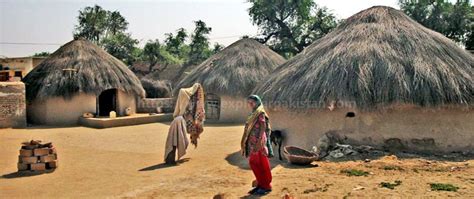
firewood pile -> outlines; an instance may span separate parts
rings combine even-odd
[[[23,142],[20,151],[18,166],[18,171],[41,171],[52,170],[58,167],[57,159],[57,153],[55,148],[51,142],[46,143],[42,144],[42,141],[38,140],[32,140],[28,142]]]

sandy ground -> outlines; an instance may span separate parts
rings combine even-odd
[[[207,125],[197,149],[190,147],[185,159],[178,166],[166,166],[162,164],[164,144],[166,138],[168,125],[158,123],[145,125],[105,129],[101,130],[81,127],[59,128],[40,127],[25,129],[0,129],[0,198],[157,198],[211,198],[220,192],[229,198],[246,198],[253,176],[245,160],[237,153],[243,126],[236,125]],[[439,197],[474,198],[474,160],[459,162],[450,162],[419,159],[407,159],[401,160],[391,157],[385,157],[366,163],[361,161],[331,162],[316,162],[310,167],[302,167],[292,166],[274,159],[272,160],[273,190],[266,198],[280,198],[286,194],[298,198],[398,198]],[[53,172],[36,175],[32,174],[16,174],[16,164],[18,160],[18,151],[21,142],[31,139],[39,139],[52,141],[58,150],[59,160],[59,168]],[[456,192],[430,191],[429,183],[450,183],[461,188]],[[340,172],[343,169],[360,169],[371,173],[365,177],[350,177]],[[393,182],[397,179],[403,182],[393,190],[380,187],[380,182]],[[398,166],[396,170],[386,170]]]

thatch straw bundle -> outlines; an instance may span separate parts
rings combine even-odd
[[[141,82],[146,93],[146,97],[149,98],[167,98],[171,97],[171,89],[170,87],[171,83],[167,81],[161,80],[155,80],[145,77],[141,79]]]
[[[132,71],[128,69],[126,65],[96,45],[84,39],[76,39],[64,45],[31,71],[24,79],[26,86],[26,94],[28,100],[41,99],[47,99],[48,97],[61,96],[65,98],[70,98],[75,94],[80,92],[99,95],[104,90],[115,88],[123,91],[127,93],[132,93],[144,97],[145,93],[139,80]]]
[[[212,56],[194,69],[177,84],[176,88],[188,87],[196,83],[201,83],[206,91],[211,93],[236,96],[234,95],[246,96],[255,88],[256,84],[264,80],[276,67],[284,62],[284,58],[279,55],[266,46],[252,39],[244,38],[232,44],[224,49],[220,52]]]
[[[473,75],[474,57],[447,38],[440,34],[424,27],[411,19],[400,11],[389,7],[372,7],[349,18],[332,32],[316,41],[301,53],[275,70],[265,83],[256,89],[255,93],[262,94],[265,101],[276,102],[302,101],[306,102],[325,103],[333,101],[345,101],[355,102],[359,108],[370,108],[400,103],[413,104],[424,106],[432,106],[453,104],[458,105],[472,105],[474,88]]]

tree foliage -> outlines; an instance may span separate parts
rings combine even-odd
[[[52,53],[48,52],[43,51],[43,52],[36,53],[32,56],[35,57],[47,57]]]
[[[138,44],[138,40],[132,38],[130,33],[126,32],[128,28],[128,23],[124,17],[117,11],[108,11],[97,5],[90,7],[86,7],[79,11],[78,24],[75,28],[74,37],[82,37],[89,40],[102,47],[109,53],[129,65],[130,65],[137,59],[136,55],[138,51],[136,45]]]
[[[142,54],[142,60],[148,62],[149,66],[149,72],[153,72],[154,68],[153,67],[159,63],[164,65],[165,66],[160,69],[163,70],[170,64],[181,64],[182,62],[181,60],[173,55],[167,51],[165,47],[162,46],[158,40],[149,40],[145,45]]]
[[[208,36],[212,29],[201,20],[195,21],[195,28],[190,37],[184,28],[177,29],[176,33],[167,33],[163,44],[156,39],[148,41],[142,50],[138,46],[139,41],[133,38],[130,33],[127,33],[129,22],[117,11],[108,11],[97,5],[89,7],[86,7],[79,11],[78,22],[73,33],[74,37],[82,37],[89,40],[105,49],[109,53],[129,65],[131,65],[138,60],[148,62],[149,66],[149,71],[152,72],[157,64],[161,64],[160,70],[164,70],[169,64],[180,64],[187,63],[186,65],[198,64],[213,54],[221,50],[223,46],[216,44],[212,50],[209,45],[209,40]],[[190,43],[186,43],[189,37]]]
[[[105,50],[112,55],[118,59],[119,59],[128,65],[132,65],[135,60],[136,62],[136,58],[134,55],[134,50],[135,52],[137,48],[136,45],[138,44],[138,40],[132,38],[130,34],[128,33],[122,33],[120,32],[105,38],[102,41],[102,45]]]
[[[212,54],[215,54],[219,52],[224,49],[224,46],[218,43],[215,43],[212,50]]]
[[[168,33],[166,34],[165,45],[166,50],[171,54],[184,60],[189,52],[189,49],[185,42],[188,37],[188,35],[185,29],[181,28],[177,30],[176,35],[172,33]]]
[[[284,56],[289,57],[301,52],[304,48],[316,40],[324,36],[337,26],[337,21],[334,15],[325,8],[321,8],[312,0],[247,0],[252,4],[248,11],[253,23],[259,27],[261,35],[257,38],[261,43],[266,43],[274,50]]]
[[[78,23],[75,28],[74,37],[82,37],[87,39],[97,44],[99,44],[105,35],[107,28],[108,22],[107,24],[108,12],[101,7],[96,5],[92,7],[86,7],[79,11],[79,16],[77,17]]]
[[[458,0],[454,3],[446,0],[399,0],[399,3],[402,10],[413,19],[426,27],[438,32],[455,41],[464,45],[468,49],[473,49],[472,39],[474,27],[474,8],[471,4],[471,0]]]
[[[209,46],[210,44],[208,36],[212,30],[212,28],[207,26],[205,22],[201,20],[199,20],[194,22],[195,24],[195,28],[193,33],[191,36],[191,42],[189,46],[190,50],[188,56],[188,62],[190,65],[194,64],[198,64],[208,58],[212,53]]]

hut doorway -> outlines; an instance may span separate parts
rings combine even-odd
[[[219,120],[220,114],[220,100],[219,96],[211,93],[210,93],[206,95],[205,105],[206,111],[206,119],[211,120]]]
[[[8,71],[6,72],[0,72],[0,81],[9,81],[9,72]]]
[[[111,111],[116,111],[117,113],[117,106],[116,108],[117,102],[116,104],[117,98],[117,89],[109,89],[104,91],[99,95],[98,100],[98,115],[101,116],[109,116],[109,115]]]

